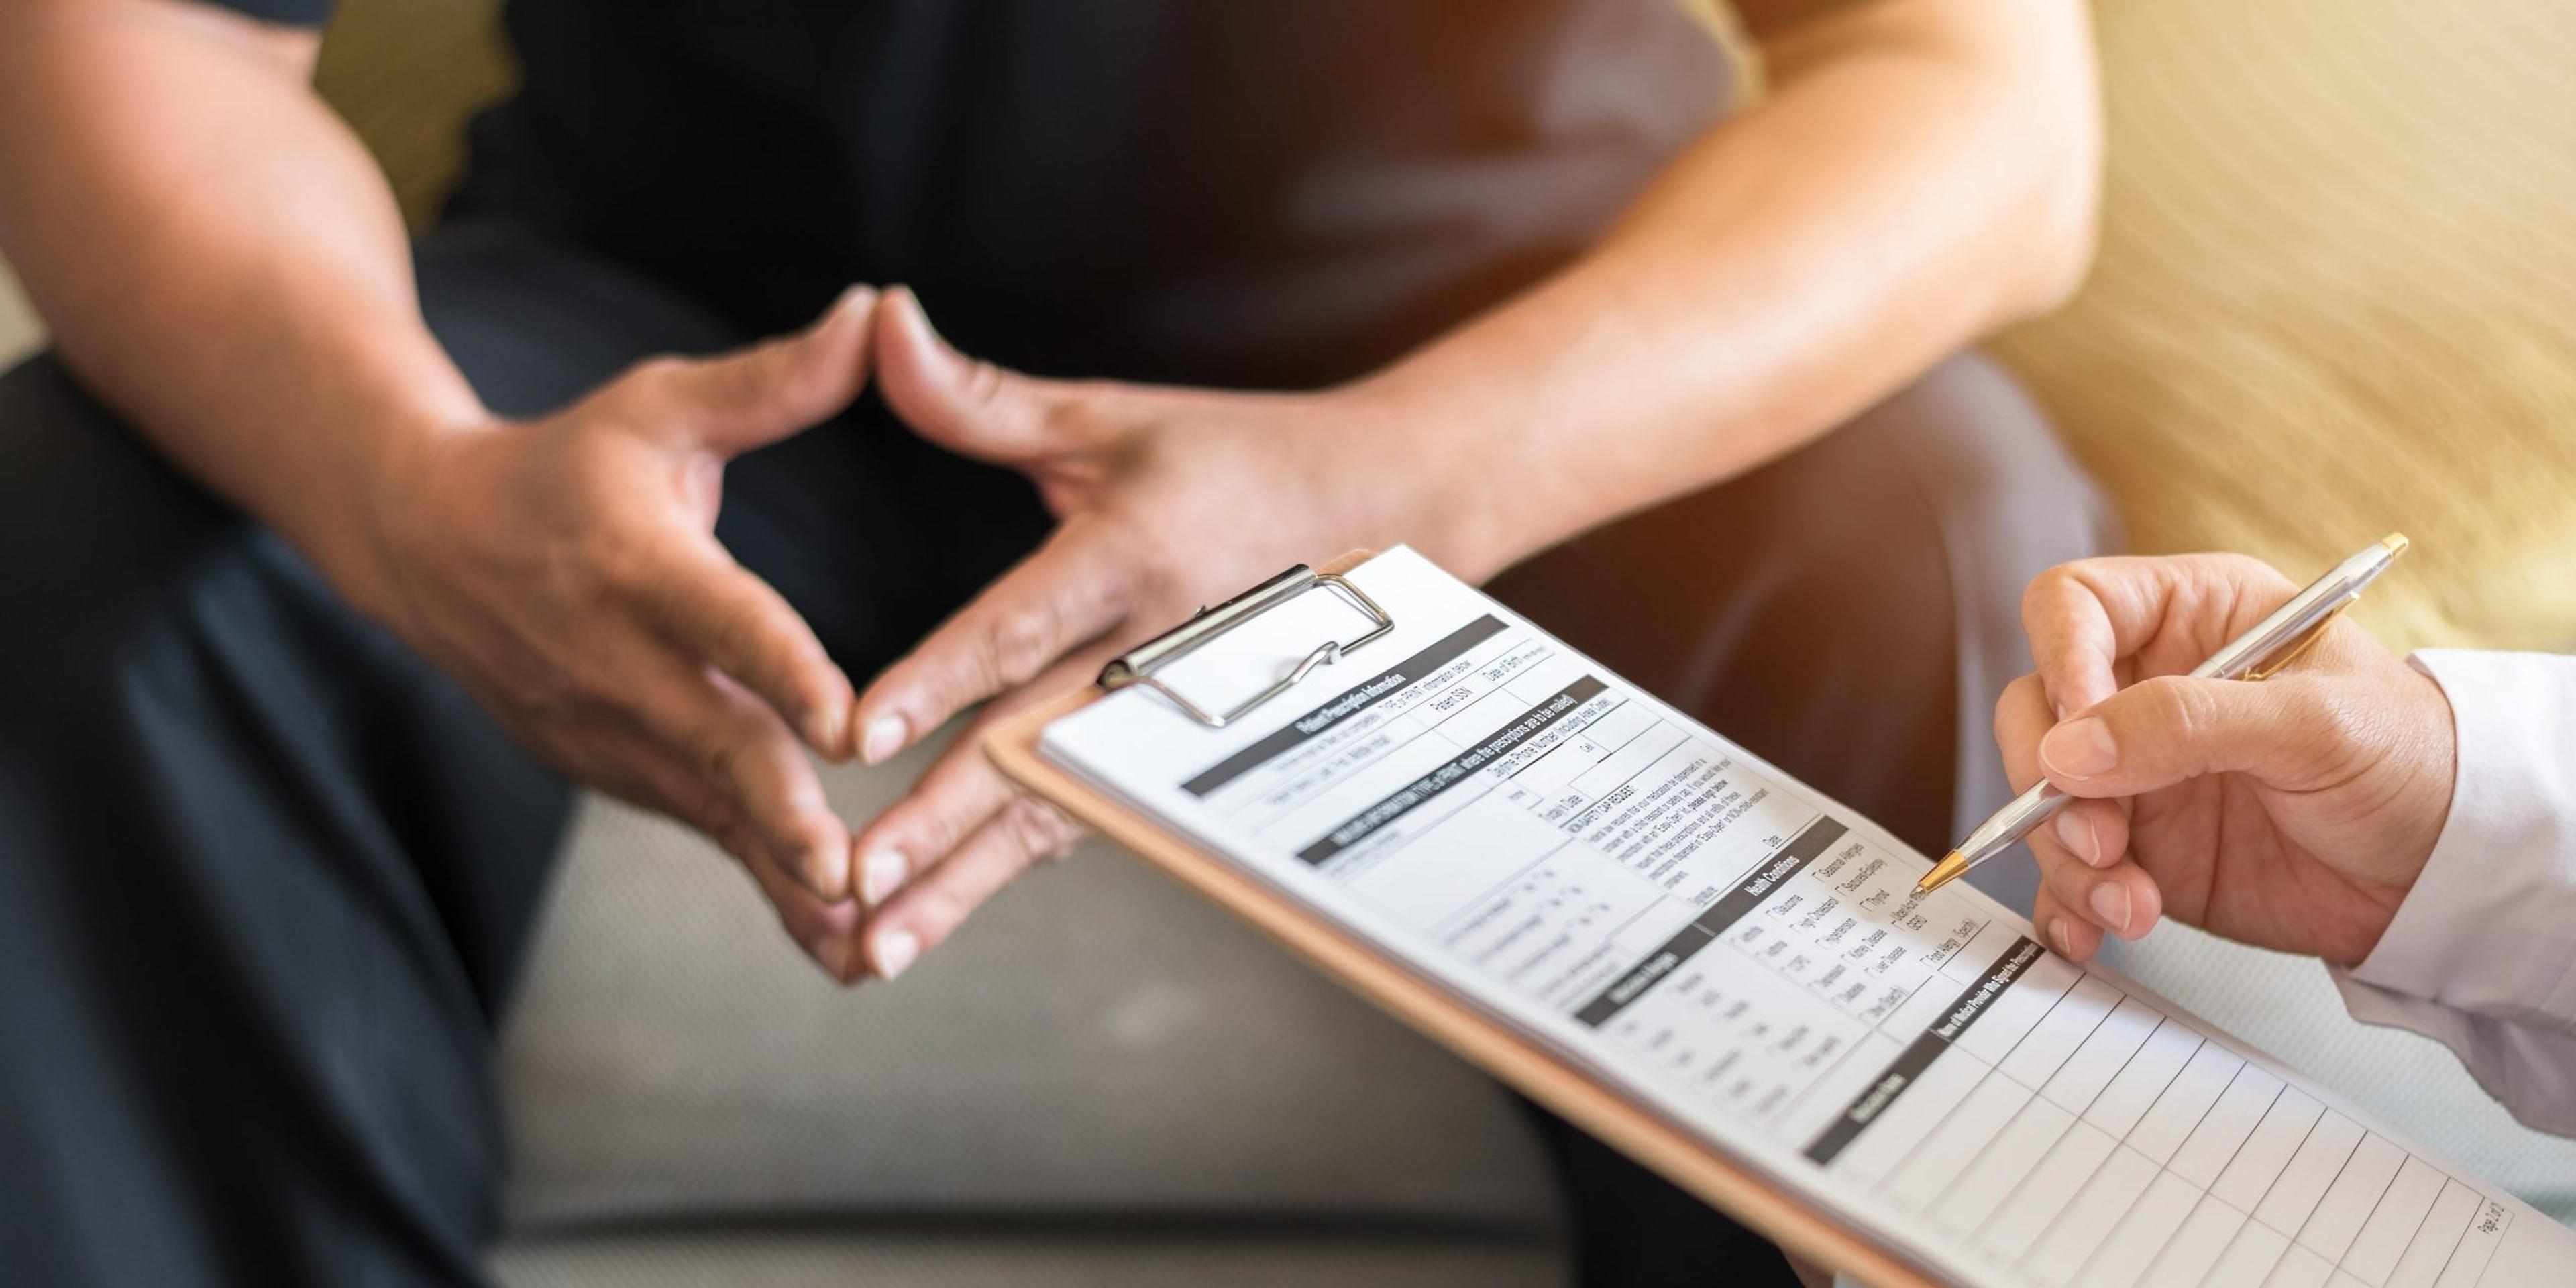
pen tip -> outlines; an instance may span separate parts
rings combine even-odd
[[[2403,555],[2412,542],[2401,532],[2393,532],[2382,539],[2381,543],[2392,558]]]
[[[1955,850],[1948,853],[1923,877],[1916,883],[1915,890],[1917,894],[1929,893],[1947,884],[1965,872],[1969,865],[1961,852]]]

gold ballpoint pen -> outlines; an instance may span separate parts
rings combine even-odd
[[[2403,534],[2392,534],[2339,564],[2190,673],[2194,677],[2260,681],[2281,670],[2317,641],[2333,620],[2406,550],[2409,541]],[[2052,817],[2071,799],[2042,780],[1973,830],[1915,885],[1917,894],[1935,890],[2003,852]]]

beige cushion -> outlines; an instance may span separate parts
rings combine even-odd
[[[428,222],[460,171],[464,155],[463,124],[474,111],[499,99],[516,81],[516,66],[499,25],[497,0],[350,0],[340,6],[326,34],[314,80],[318,91],[344,119],[384,169],[407,218],[415,228]]]
[[[2097,6],[2107,85],[2110,160],[2101,259],[2073,308],[1998,345],[2124,509],[2133,548],[2147,552],[2229,548],[2265,556],[2302,579],[2392,528],[2417,538],[2416,553],[2366,601],[2360,615],[2395,645],[2576,647],[2576,74],[2576,6],[2561,0],[2106,0]]]

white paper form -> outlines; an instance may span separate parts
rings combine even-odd
[[[2576,1283],[2576,1234],[2383,1128],[2347,1102],[2115,974],[2043,951],[2024,920],[1962,884],[1914,895],[1929,860],[1401,548],[1347,574],[1395,618],[1395,631],[1226,730],[1206,730],[1143,689],[1112,694],[1047,728],[1044,754],[1338,925],[1400,966],[1484,1010],[1927,1269],[1958,1282],[2080,1288],[2213,1284],[2531,1285]],[[1334,596],[1308,593],[1271,610],[1168,668],[1162,678],[1216,708],[1263,687],[1325,639],[1356,635],[1360,616]]]

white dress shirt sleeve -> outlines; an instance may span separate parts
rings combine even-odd
[[[2350,1013],[2364,1022],[2408,1028],[2452,1047],[2477,1081],[2524,1123],[2547,1132],[2576,1136],[2576,656],[2425,650],[2409,660],[2441,685],[2453,711],[2458,766],[2448,818],[2425,869],[2371,955],[2354,969],[2329,968]]]

